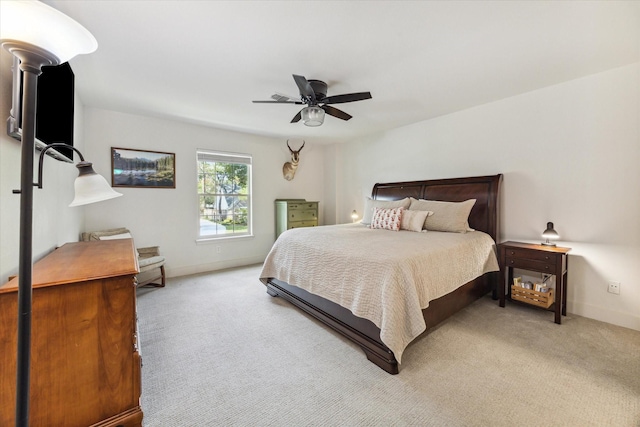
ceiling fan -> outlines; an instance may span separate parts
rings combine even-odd
[[[336,104],[371,99],[372,97],[370,92],[363,92],[346,94],[331,96],[327,97],[327,85],[324,81],[310,79],[309,81],[303,76],[293,74],[293,78],[298,87],[300,94],[299,98],[292,97],[277,93],[271,96],[272,100],[258,101],[252,101],[255,103],[266,103],[307,105],[292,118],[291,123],[298,123],[301,119],[306,126],[320,126],[324,120],[325,113],[335,117],[346,121],[352,118],[352,116],[328,104]]]

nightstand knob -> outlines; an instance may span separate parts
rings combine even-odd
[[[549,256],[545,256],[545,259],[548,260],[551,258]]]
[[[512,260],[510,260],[510,264],[514,264],[514,261]]]
[[[545,266],[545,269],[548,270],[549,270],[549,266]]]
[[[514,251],[510,251],[510,255],[515,255],[515,252]]]

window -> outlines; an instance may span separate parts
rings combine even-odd
[[[251,235],[251,167],[252,159],[250,155],[197,150],[198,172],[199,226],[199,238],[203,239]]]

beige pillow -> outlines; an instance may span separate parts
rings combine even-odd
[[[427,217],[434,213],[430,211],[412,210],[404,210],[402,214],[400,229],[405,230],[417,232],[423,231],[424,224]]]
[[[425,221],[424,226],[427,230],[464,233],[471,230],[468,223],[468,217],[477,199],[471,199],[461,202],[448,202],[428,200],[420,200],[411,198],[410,210],[415,210],[432,211],[433,215],[428,216]]]
[[[408,209],[411,201],[408,197],[400,200],[388,201],[374,200],[368,197],[365,201],[365,205],[364,209],[363,216],[361,223],[365,225],[370,225],[372,220],[373,214],[373,210],[375,207],[384,208],[393,208],[402,207]]]

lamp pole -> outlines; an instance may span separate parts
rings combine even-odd
[[[16,410],[15,426],[29,426],[30,371],[31,357],[32,283],[33,258],[32,253],[33,198],[34,176],[35,128],[37,93],[37,80],[42,66],[62,64],[79,54],[94,52],[97,47],[97,41],[87,30],[74,20],[40,1],[0,1],[0,45],[20,60],[20,68],[23,72],[21,172],[20,189],[13,192],[20,194],[20,229],[18,281],[18,304]]]
[[[21,162],[21,189],[13,192],[20,192],[20,227],[18,289],[18,317],[16,407],[15,426],[29,426],[30,365],[31,359],[32,282],[33,259],[32,255],[33,191],[33,182],[35,135],[35,124],[37,93],[37,80],[41,72],[41,67],[47,65],[56,65],[59,61],[57,57],[49,52],[38,47],[22,42],[3,41],[3,45],[7,50],[20,59],[20,68],[23,72],[22,133]]]

